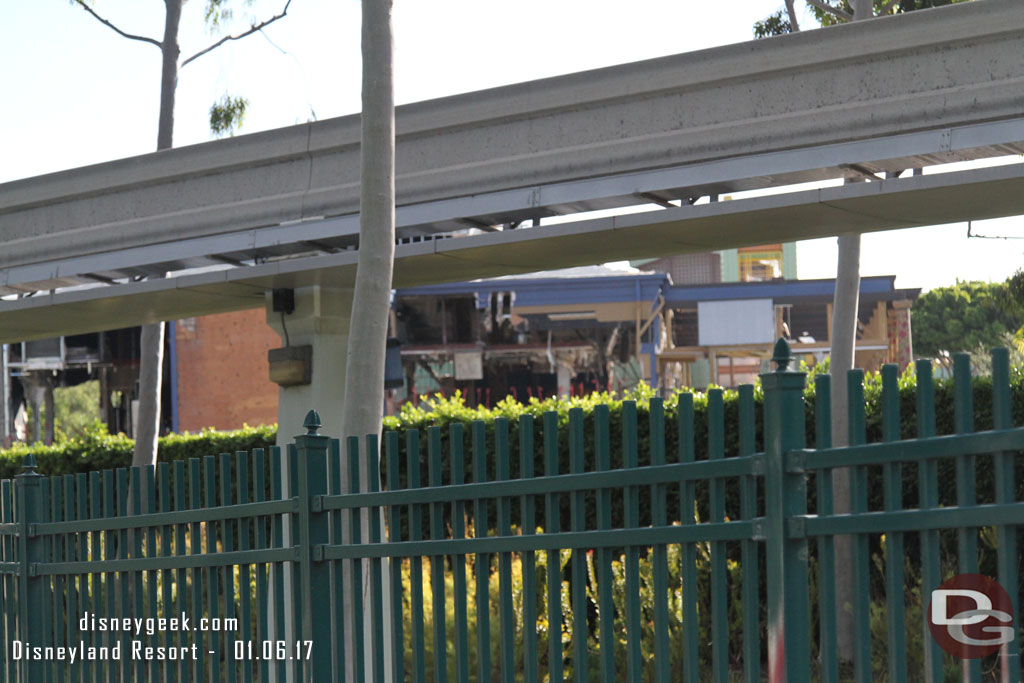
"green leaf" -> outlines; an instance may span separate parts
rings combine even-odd
[[[247,98],[241,97],[234,97],[224,94],[219,102],[214,103],[210,109],[210,132],[217,137],[233,136],[235,131],[242,127],[249,102]]]

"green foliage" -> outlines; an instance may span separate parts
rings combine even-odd
[[[450,483],[452,447],[451,428],[454,423],[464,425],[461,449],[466,481],[475,481],[471,454],[473,421],[479,421],[487,453],[494,453],[497,418],[507,419],[509,454],[488,457],[482,479],[495,480],[497,457],[507,457],[512,478],[520,477],[520,416],[534,416],[532,451],[534,476],[545,475],[543,413],[555,412],[558,431],[558,473],[569,473],[569,411],[575,407],[582,410],[584,469],[594,470],[595,438],[595,407],[605,405],[609,412],[611,469],[622,467],[623,450],[621,424],[623,399],[604,393],[566,399],[532,399],[524,405],[508,398],[492,409],[466,407],[461,395],[424,401],[419,408],[407,406],[399,416],[385,418],[385,430],[397,431],[400,465],[398,486],[406,487],[407,432],[419,430],[419,453],[412,459],[420,465],[420,482],[428,482],[427,429],[439,427],[442,483]],[[911,367],[899,378],[900,438],[912,438],[917,435],[916,400],[916,378]],[[868,374],[864,387],[867,443],[882,441],[881,380],[878,374]],[[651,451],[649,402],[654,392],[644,384],[628,397],[637,400],[637,429],[639,465],[649,464]],[[940,379],[934,382],[937,435],[954,433],[953,380]],[[738,393],[726,390],[723,395],[725,455],[730,458],[739,452],[739,426]],[[977,430],[992,429],[991,377],[974,378],[973,405]],[[694,419],[693,444],[696,460],[708,458],[707,394],[693,394]],[[679,462],[678,408],[681,393],[664,400],[666,462]],[[1011,373],[1013,424],[1024,424],[1024,372],[1019,365]],[[811,376],[805,391],[805,439],[808,446],[815,444],[815,388]],[[993,480],[991,461],[982,458],[977,467],[979,502],[992,502]],[[955,478],[951,462],[940,463],[940,503],[955,504]],[[882,489],[879,471],[872,470],[869,475],[869,509],[882,509]],[[762,436],[763,392],[755,386],[755,450],[763,450]],[[904,503],[909,506],[916,505],[918,490],[911,468],[904,470]],[[739,516],[739,489],[734,481],[726,486],[726,515]],[[680,519],[678,496],[670,496],[667,511],[669,521]],[[650,498],[642,493],[640,503],[641,520],[650,520]],[[612,524],[623,523],[621,500],[612,501]],[[570,498],[564,495],[559,512],[565,526],[570,519]],[[698,494],[698,513],[707,519],[708,492]],[[395,476],[382,466],[384,481]],[[814,500],[813,480],[810,487],[812,505]],[[1024,481],[1020,487],[1024,497]]]
[[[224,24],[232,20],[234,16],[234,11],[229,5],[230,0],[207,0],[204,10],[204,20],[211,33],[219,31]],[[253,4],[254,0],[245,0],[245,5],[250,6]]]
[[[889,0],[874,0],[875,14],[879,16],[886,14],[898,14],[923,9],[948,5],[972,0],[900,0],[891,7],[887,7]],[[761,21],[756,22],[753,29],[755,39],[760,39],[792,32],[792,26],[788,19],[787,11],[783,8]],[[824,27],[844,23],[845,19],[821,8],[807,3],[809,8],[819,25]],[[848,0],[841,0],[837,2],[830,0],[824,0],[831,6],[842,12],[852,15],[853,11]]]
[[[55,433],[55,440],[59,442],[82,436],[88,431],[95,428],[96,423],[100,420],[99,407],[99,380],[94,380],[69,387],[59,387],[54,389]]]
[[[900,13],[923,9],[938,7],[967,2],[972,0],[900,0],[891,13]],[[876,0],[876,6],[879,4]]]
[[[534,574],[537,651],[525,653],[523,609],[527,597],[523,591],[525,563],[522,553],[511,556],[510,586],[513,598],[514,632],[512,636],[515,680],[522,679],[524,659],[529,656],[536,660],[541,680],[550,672],[549,638],[556,637],[562,657],[565,680],[574,679],[573,656],[574,641],[570,575],[573,552],[563,549],[550,555],[558,558],[560,624],[553,634],[548,619],[547,579],[549,552],[534,552]],[[492,668],[497,672],[501,662],[500,605],[500,578],[495,554],[446,557],[442,563],[446,599],[444,603],[446,667],[450,677],[456,669],[456,653],[462,649],[456,645],[453,561],[464,563],[467,601],[466,620],[469,637],[466,649],[471,674],[476,672],[479,653],[476,631],[478,622],[476,562],[487,561],[488,583],[487,587],[490,630],[490,657]],[[641,681],[654,681],[654,612],[655,600],[652,553],[648,550],[638,554],[638,574],[641,633]],[[626,678],[626,559],[624,555],[609,553],[614,611],[613,645],[617,681]],[[584,588],[590,612],[588,619],[588,669],[591,680],[598,680],[601,646],[597,625],[600,616],[598,591],[599,552],[581,552],[578,557],[585,563],[587,580]],[[684,638],[682,577],[684,563],[681,545],[673,544],[666,547],[668,585],[669,640],[675,645]],[[695,545],[696,565],[691,568],[696,578],[698,613],[698,643],[710,643],[711,634],[710,611],[704,607],[710,604],[710,543],[699,543]],[[435,606],[431,580],[434,564],[425,557],[421,562],[420,582],[423,599],[423,643],[426,680],[433,680],[436,646],[432,637]],[[728,561],[726,570],[730,587],[729,624],[731,661],[739,658],[742,626],[741,571],[737,562]],[[411,560],[401,562],[403,614],[402,630],[406,673],[414,671],[414,657],[412,587],[413,575]],[[682,647],[670,648],[671,671],[682,670]],[[711,647],[700,647],[701,670],[710,667]],[[468,536],[474,535],[470,525]]]
[[[761,21],[756,22],[753,28],[753,32],[755,39],[761,39],[773,36],[787,34],[792,32],[792,25],[789,20],[785,9],[781,9]]]
[[[1006,305],[1014,310],[1019,311],[1024,310],[1024,269],[1019,269],[1015,274],[1008,279],[1006,283],[1008,299]]]
[[[948,5],[971,0],[900,0],[892,7],[886,11],[887,0],[874,0],[875,16],[886,14],[896,14]],[[821,26],[829,26],[844,22],[844,20],[831,13],[811,5],[811,11]],[[848,0],[842,0],[838,2],[829,2],[829,4],[851,15],[853,11]]]
[[[134,441],[123,434],[109,435],[101,422],[94,422],[77,435],[53,446],[16,444],[12,448],[0,451],[0,479],[12,478],[20,471],[24,457],[31,452],[35,457],[42,475],[53,476],[130,466]],[[197,434],[171,434],[159,439],[158,461],[164,462],[257,448],[268,448],[276,442],[276,426],[245,427],[239,430],[227,431],[204,430]]]
[[[456,670],[456,653],[462,649],[456,647],[456,621],[454,595],[455,569],[452,562],[463,562],[467,600],[466,619],[469,636],[466,655],[471,673],[476,673],[480,654],[477,634],[478,614],[476,597],[478,590],[476,572],[478,562],[488,561],[487,571],[488,617],[491,635],[489,655],[494,670],[500,665],[500,578],[497,568],[497,558],[493,554],[446,557],[442,563],[445,587],[445,639],[446,666],[450,677]],[[530,654],[538,659],[541,670],[546,670],[548,663],[547,639],[549,631],[547,594],[545,588],[548,552],[535,552],[534,557],[534,584],[537,588],[535,607],[537,617],[538,651]],[[419,564],[424,616],[423,630],[426,680],[433,680],[436,645],[432,637],[434,608],[431,578],[435,565],[425,557]],[[522,616],[525,596],[523,591],[524,565],[522,554],[514,554],[511,559],[511,585],[515,618],[514,646],[517,676],[521,678],[525,653],[523,649],[524,626]],[[406,559],[401,562],[403,617],[402,631],[406,672],[414,671],[414,652],[412,594],[413,562]],[[569,584],[564,579],[561,583],[560,627],[555,636],[561,642],[563,652],[567,652],[572,643],[569,626],[572,622],[568,596]],[[557,571],[564,577],[571,557],[570,550],[560,550],[557,554],[559,561]],[[471,523],[467,528],[467,536],[472,537],[474,533]]]
[[[220,101],[211,105],[209,116],[210,130],[216,137],[222,137],[226,135],[233,136],[235,131],[243,125],[245,114],[250,100],[244,97],[234,97],[224,94]]]
[[[1024,315],[1009,303],[1013,298],[1009,283],[958,282],[954,285],[933,289],[921,295],[914,304],[912,316],[912,335],[915,351],[923,356],[946,357],[950,352],[960,350],[974,351],[980,348],[989,348],[1004,344],[1008,335],[1013,335],[1024,324]]]
[[[805,360],[801,360],[799,364],[798,371],[808,374],[808,384],[813,384],[814,378],[820,375],[827,375],[830,371],[830,358],[826,357],[821,361],[812,366],[808,365]]]

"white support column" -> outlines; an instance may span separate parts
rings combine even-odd
[[[11,390],[10,383],[11,379],[8,363],[8,345],[4,343],[0,349],[0,404],[2,404],[2,413],[0,413],[0,442],[5,448],[9,446],[8,439],[14,433],[12,412],[10,404]]]
[[[305,415],[311,409],[317,410],[328,435],[340,435],[349,324],[352,304],[352,290],[314,286],[295,289],[294,294],[295,311],[283,315],[273,311],[271,293],[267,293],[266,304],[267,322],[280,336],[283,344],[294,346],[312,345],[311,382],[306,385],[279,387],[277,444],[285,457],[295,435],[301,434]],[[285,634],[272,636],[290,642],[295,642],[294,610],[286,609],[284,615]],[[293,597],[294,572],[291,563],[285,563],[283,569],[286,603]],[[292,495],[287,457],[282,458],[283,495],[287,497]],[[291,524],[286,520],[283,526],[283,541],[286,547],[292,544]],[[285,679],[290,683],[294,682],[294,668],[287,666]],[[271,600],[271,623],[275,623],[272,613],[277,605]]]
[[[302,432],[302,424],[307,411],[314,408],[321,415],[325,434],[340,435],[349,323],[352,303],[352,290],[317,286],[295,289],[295,311],[283,315],[272,311],[269,292],[267,296],[267,322],[281,337],[283,345],[287,339],[291,346],[312,345],[312,371],[310,384],[279,388],[277,444],[283,448],[291,441],[291,437]]]
[[[311,384],[279,388],[277,445],[285,452],[295,435],[302,433],[302,424],[309,409],[318,410],[327,436],[340,436],[347,350],[353,295],[353,290],[318,286],[297,288],[294,293],[295,311],[284,316],[272,310],[272,295],[268,292],[266,302],[267,323],[281,336],[282,345],[312,345]],[[390,651],[391,643],[390,607],[391,603],[390,584],[385,580],[383,592],[385,651]],[[293,643],[295,631],[292,610],[286,610],[284,639]],[[283,575],[286,599],[292,595],[293,574],[291,565],[285,563]],[[283,494],[290,497],[288,462],[283,459]],[[343,490],[347,490],[348,480],[343,444],[341,482]],[[347,543],[349,536],[347,515],[343,515],[342,541]],[[369,589],[369,565],[364,563],[364,596]],[[385,681],[393,680],[390,658],[386,658]],[[343,580],[346,586],[351,586],[351,575],[347,564],[343,569]],[[284,525],[284,545],[291,544],[290,523]],[[368,599],[365,604],[364,623],[370,624],[370,605]],[[365,655],[369,662],[371,639],[367,638]],[[387,528],[381,509],[381,533]],[[368,539],[368,528],[364,519],[363,538]],[[386,561],[383,566],[384,577],[390,576]],[[346,631],[346,639],[351,639],[351,626]],[[350,626],[355,621],[349,616],[346,621]],[[351,652],[351,641],[345,646]],[[288,676],[294,676],[289,667]],[[329,471],[333,464],[328,460]]]

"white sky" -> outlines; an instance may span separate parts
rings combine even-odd
[[[780,0],[731,0],[727,3],[688,0],[395,0],[396,100],[401,103],[748,40],[753,23],[780,7]],[[7,4],[0,27],[0,183],[155,150],[160,60],[156,46],[121,38],[67,0],[35,0]],[[293,0],[287,17],[257,34],[206,55],[180,71],[177,93],[175,145],[179,146],[209,141],[207,114],[210,104],[226,92],[249,97],[250,107],[243,134],[284,126],[356,112],[359,106],[359,0]],[[930,288],[966,279],[1003,280],[1023,264],[1024,241],[966,239],[967,224],[864,235],[862,246],[862,275],[897,274],[897,286]],[[161,38],[164,6],[160,0],[95,0],[93,7],[125,31]],[[835,276],[835,238],[799,243],[799,274],[802,278]],[[189,56],[214,40],[202,25],[203,0],[192,0],[185,5],[181,29],[182,56]],[[1024,218],[974,223],[973,233],[1024,236]],[[246,16],[264,18],[279,11],[285,0],[257,0],[250,6],[235,0],[240,29]]]

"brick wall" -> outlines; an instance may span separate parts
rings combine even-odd
[[[177,364],[179,431],[197,431],[205,427],[224,429],[240,428],[244,423],[254,425],[277,422],[278,387],[268,380],[267,350],[282,345],[279,336],[267,325],[263,308],[238,312],[184,319],[175,324]]]

